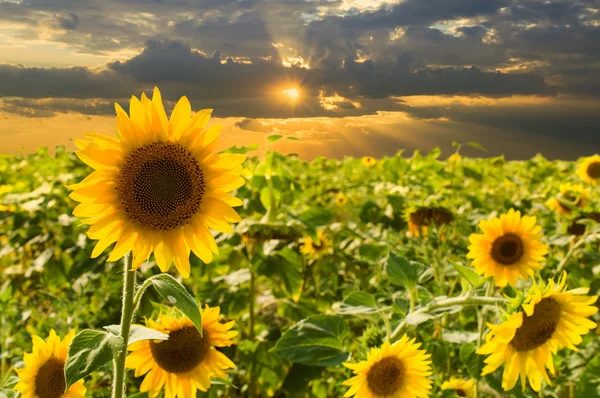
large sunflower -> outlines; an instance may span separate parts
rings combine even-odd
[[[600,155],[596,154],[592,156],[584,158],[583,159],[577,169],[577,173],[580,178],[585,181],[592,184],[596,185],[600,177]]]
[[[549,208],[563,214],[570,214],[573,208],[583,208],[586,204],[589,191],[580,184],[565,183],[560,185],[559,190],[560,191],[558,195],[549,199],[546,203]]]
[[[204,130],[211,114],[209,109],[199,111],[192,116],[190,104],[186,96],[179,99],[168,121],[159,91],[156,87],[151,101],[143,93],[140,100],[133,96],[130,103],[130,116],[116,103],[118,138],[92,133],[83,134],[87,139],[74,140],[79,149],[76,153],[80,159],[96,170],[80,183],[69,187],[74,190],[69,196],[80,203],[73,212],[91,226],[87,236],[98,241],[91,256],[97,257],[110,245],[116,242],[108,261],[115,261],[133,250],[133,269],[137,268],[153,253],[158,265],[163,272],[167,271],[173,261],[182,276],[187,277],[190,273],[189,255],[190,250],[206,263],[212,261],[213,253],[218,254],[217,246],[209,229],[227,233],[232,231],[230,224],[241,220],[232,207],[242,205],[241,201],[228,193],[242,186],[245,180],[240,175],[245,155],[213,153],[218,141],[220,126],[216,125]]]
[[[525,299],[521,311],[509,316],[507,320],[499,325],[488,325],[491,329],[486,338],[486,343],[476,352],[483,355],[490,354],[484,361],[487,365],[483,370],[482,375],[489,374],[505,363],[502,386],[505,391],[511,390],[515,385],[519,376],[524,391],[527,377],[533,390],[539,391],[542,379],[551,384],[546,368],[553,374],[555,373],[552,354],[556,354],[558,349],[565,348],[577,350],[575,346],[583,342],[581,337],[597,325],[587,318],[599,310],[591,305],[597,300],[597,296],[585,296],[590,289],[582,288],[565,291],[566,273],[564,273],[556,286],[552,279],[546,284],[534,285]]]
[[[540,226],[536,225],[536,217],[522,216],[520,212],[512,209],[507,213],[489,220],[483,220],[478,224],[484,234],[473,234],[468,238],[471,243],[467,257],[471,259],[477,273],[486,277],[494,276],[496,286],[503,287],[508,284],[514,285],[519,277],[525,279],[529,276],[533,276],[535,271],[542,268],[542,262],[547,252],[547,245],[541,242],[542,235]]]
[[[474,395],[474,380],[472,379],[467,380],[467,379],[451,377],[449,381],[444,382],[441,386],[441,390],[454,390],[458,397],[465,397],[472,398]]]
[[[401,339],[392,345],[387,341],[379,348],[372,348],[368,355],[367,360],[356,363],[344,363],[343,365],[353,370],[356,375],[342,384],[352,386],[343,397],[370,398],[411,398],[428,397],[432,382],[427,378],[432,374],[430,356],[425,350],[419,350],[421,343],[415,343],[415,339],[410,340],[405,334]]]
[[[75,335],[74,330],[67,334],[62,341],[57,335],[52,329],[46,342],[36,335],[32,336],[33,344],[33,352],[24,355],[25,368],[16,370],[20,380],[13,389],[21,392],[23,398],[83,398],[87,392],[82,380],[81,380],[72,385],[65,392],[66,387],[65,374],[64,369],[68,354],[68,348]]]
[[[146,322],[147,327],[168,334],[170,339],[163,341],[140,341],[129,346],[130,353],[126,361],[126,367],[135,369],[135,377],[146,375],[140,387],[140,392],[148,392],[150,398],[154,398],[164,389],[165,398],[182,398],[195,397],[197,390],[206,391],[211,387],[211,377],[226,378],[225,369],[236,367],[226,356],[215,348],[229,346],[233,344],[231,339],[237,335],[237,331],[230,331],[234,324],[234,320],[224,324],[220,323],[223,317],[220,313],[219,307],[211,308],[207,306],[202,312],[202,337],[188,317],[173,317],[165,315],[160,315],[157,321],[149,319]]]

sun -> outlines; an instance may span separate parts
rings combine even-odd
[[[294,100],[298,99],[298,98],[300,94],[299,90],[296,88],[289,88],[283,91],[283,92],[289,99]]]

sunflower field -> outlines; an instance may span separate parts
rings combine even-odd
[[[144,97],[131,105],[131,116],[117,108],[117,138],[89,134],[76,138],[77,154],[58,146],[52,156],[44,147],[29,155],[0,155],[0,397],[53,398],[126,397],[390,397],[600,397],[600,331],[596,297],[600,291],[600,188],[600,156],[576,162],[550,161],[541,156],[524,161],[507,161],[503,158],[466,158],[457,152],[442,162],[439,150],[385,157],[304,160],[267,149],[263,157],[250,156],[259,146],[233,147],[213,156],[218,129],[205,127],[211,115],[176,107],[169,121],[160,106]],[[267,145],[287,137],[271,135]]]

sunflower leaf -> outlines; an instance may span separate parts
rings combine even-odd
[[[131,325],[128,342],[128,346],[136,342],[146,340],[168,340],[169,335],[163,333],[153,329],[138,325]],[[110,325],[103,328],[115,335],[120,335],[121,328],[120,325]]]
[[[349,294],[342,303],[338,311],[339,314],[350,315],[358,315],[375,314],[384,311],[390,307],[379,308],[373,296],[365,292],[360,291],[356,291]]]
[[[296,363],[312,366],[337,366],[349,359],[350,354],[344,351],[343,347],[342,340],[348,332],[348,327],[345,321],[340,317],[328,315],[315,315],[299,322],[289,328],[270,351],[279,355]]]
[[[200,334],[202,334],[202,318],[200,309],[194,298],[188,292],[183,285],[170,275],[166,274],[159,274],[148,279],[152,284],[158,293],[171,304],[187,316],[196,327]]]
[[[392,284],[405,287],[410,290],[414,290],[416,286],[423,267],[422,265],[414,261],[410,261],[404,257],[391,253],[390,252],[385,266],[385,270]]]
[[[473,344],[463,344],[460,349],[460,358],[463,363],[467,369],[468,373],[478,381],[481,377],[482,361],[482,357],[476,353],[477,347]]]
[[[451,264],[464,279],[475,288],[479,288],[485,283],[486,279],[478,275],[473,269],[454,262],[450,261]]]
[[[581,375],[575,389],[575,396],[580,397],[587,397],[600,396],[600,354],[595,356],[592,360],[588,362],[583,373]]]
[[[78,333],[74,338],[69,347],[68,357],[65,366],[66,390],[73,384],[97,370],[117,356],[123,348],[123,339],[119,336],[102,331],[98,331],[87,329]]]

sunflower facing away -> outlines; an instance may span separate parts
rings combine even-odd
[[[173,261],[182,276],[187,277],[190,273],[189,255],[190,250],[205,263],[212,261],[213,253],[218,254],[217,246],[209,229],[227,233],[232,232],[229,222],[239,222],[241,217],[231,208],[242,205],[242,201],[227,193],[242,186],[245,181],[240,175],[245,156],[234,154],[213,154],[220,132],[219,125],[204,129],[213,110],[201,110],[192,115],[189,100],[185,97],[180,98],[168,121],[159,91],[156,87],[151,101],[143,93],[140,100],[133,96],[130,103],[130,116],[116,103],[118,138],[92,133],[83,134],[87,139],[74,140],[79,149],[75,152],[81,160],[96,170],[81,182],[69,187],[74,190],[69,197],[82,203],[74,209],[74,215],[82,217],[84,223],[91,225],[87,236],[98,241],[91,256],[96,257],[116,241],[108,261],[115,261],[133,250],[133,269],[138,267],[153,253],[160,270],[166,272]]]
[[[368,156],[366,156],[362,158],[362,164],[365,166],[370,167],[376,164],[376,162],[375,158]]]
[[[23,398],[83,398],[87,392],[82,380],[75,383],[65,392],[66,386],[64,367],[67,359],[69,346],[75,334],[74,330],[67,334],[62,342],[53,329],[46,342],[36,335],[32,336],[33,344],[33,352],[24,355],[24,360],[26,367],[21,369],[15,369],[20,380],[13,389],[21,392]]]
[[[469,237],[470,245],[467,257],[471,259],[477,273],[486,277],[493,276],[497,286],[503,287],[509,284],[514,286],[518,278],[527,279],[528,276],[533,276],[535,271],[543,268],[541,263],[547,253],[547,246],[541,242],[542,235],[540,226],[536,225],[536,217],[522,216],[520,212],[512,209],[508,213],[492,219],[480,221],[479,226],[484,234],[473,234]]]
[[[401,339],[392,345],[387,341],[379,348],[372,348],[368,355],[367,360],[356,363],[344,363],[343,365],[353,370],[355,376],[342,383],[351,387],[343,397],[370,398],[411,398],[428,397],[432,382],[427,378],[432,374],[430,356],[425,350],[419,350],[421,343],[415,343],[415,339],[410,340],[405,334]]]
[[[584,158],[581,162],[577,169],[577,173],[580,178],[585,181],[592,184],[596,185],[600,177],[600,155],[596,154],[592,156]]]
[[[559,188],[560,192],[557,196],[550,198],[546,203],[549,209],[556,211],[561,214],[569,214],[572,212],[572,208],[583,208],[586,204],[589,191],[580,184],[564,183],[566,184],[561,184]]]
[[[325,234],[324,230],[317,230],[317,240],[315,240],[309,236],[305,236],[303,239],[303,244],[300,249],[303,254],[313,257],[320,258],[324,256],[332,253],[333,247],[331,242]]]
[[[491,329],[486,338],[486,342],[476,353],[489,356],[484,361],[487,365],[483,370],[482,376],[491,373],[505,363],[502,386],[505,391],[512,390],[520,376],[523,391],[526,385],[526,377],[533,390],[539,391],[542,379],[551,384],[546,368],[554,375],[553,354],[557,354],[557,349],[566,348],[577,350],[575,346],[583,342],[581,337],[597,325],[587,318],[599,310],[592,304],[597,300],[597,296],[585,296],[588,292],[589,288],[580,288],[567,291],[565,287],[567,275],[564,273],[556,286],[552,279],[546,284],[534,285],[527,295],[520,311],[508,317],[506,321],[498,325],[488,325]]]
[[[140,392],[148,392],[149,398],[154,398],[164,389],[164,398],[184,398],[195,397],[197,390],[206,391],[210,388],[212,377],[227,378],[224,370],[236,367],[226,356],[215,348],[233,345],[232,339],[239,333],[230,330],[234,324],[234,320],[224,324],[220,323],[223,317],[220,313],[219,307],[211,308],[207,306],[202,312],[202,337],[188,317],[173,317],[165,315],[160,315],[157,321],[148,319],[145,326],[169,335],[169,339],[162,341],[141,341],[131,344],[128,348],[131,352],[127,357],[126,366],[135,370],[135,377],[146,375],[140,387]]]
[[[405,217],[407,221],[409,230],[408,237],[414,237],[427,236],[428,234],[427,230],[429,226],[438,226],[450,224],[454,219],[453,214],[448,210],[442,207],[416,207],[418,208],[411,207],[405,212],[406,216]]]
[[[458,397],[465,397],[472,398],[474,395],[474,379],[467,380],[467,379],[451,377],[449,381],[444,382],[441,386],[441,390],[454,390]]]

